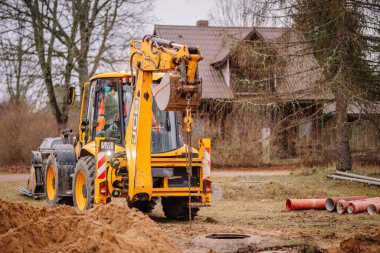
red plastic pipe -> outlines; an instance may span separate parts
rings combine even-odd
[[[327,198],[325,202],[325,206],[326,210],[330,211],[331,212],[335,210],[337,206],[338,201],[343,200],[348,201],[364,199],[369,198],[366,196],[345,196],[341,197],[333,197]]]
[[[368,214],[372,215],[376,214],[380,214],[380,201],[377,203],[376,203],[368,205],[367,210]]]
[[[359,213],[367,211],[367,209],[368,205],[380,202],[380,197],[375,197],[377,198],[368,198],[363,200],[351,201],[349,203],[347,210],[348,213]]]
[[[321,209],[325,209],[325,203],[326,199],[287,199],[286,204],[286,209],[291,210],[298,210]]]
[[[344,200],[339,200],[337,203],[336,209],[339,214],[342,214],[346,212],[349,204],[349,202]]]

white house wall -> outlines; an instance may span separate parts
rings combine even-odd
[[[226,63],[221,70],[226,84],[227,84],[228,87],[230,87],[230,64],[228,59]]]

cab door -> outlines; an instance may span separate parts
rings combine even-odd
[[[86,144],[87,144],[90,139],[91,133],[90,123],[92,112],[93,102],[92,102],[94,97],[93,86],[94,86],[92,82],[87,82],[83,85],[82,90],[82,95],[80,115],[79,120],[79,124],[76,144],[75,149],[76,154],[79,155],[81,148]]]

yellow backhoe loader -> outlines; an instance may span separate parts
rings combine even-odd
[[[73,205],[81,210],[88,209],[97,204],[107,204],[112,198],[121,197],[126,198],[129,206],[137,208],[144,212],[150,212],[160,198],[166,218],[187,220],[193,218],[201,206],[209,206],[211,201],[210,152],[211,144],[209,139],[199,139],[199,149],[191,148],[192,113],[200,105],[202,84],[198,74],[198,63],[202,58],[198,47],[190,47],[147,35],[143,40],[132,40],[130,47],[130,63],[132,72],[120,72],[97,74],[84,84],[82,90],[80,118],[78,133],[73,145],[67,144],[56,145],[48,158],[45,169],[45,189],[47,202],[51,206],[72,201]],[[185,143],[179,133],[179,121],[176,111],[183,112],[185,135]],[[75,100],[75,87],[70,87],[68,103],[73,104]]]

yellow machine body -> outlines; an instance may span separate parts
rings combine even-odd
[[[94,156],[96,166],[96,175],[94,183],[94,204],[107,203],[114,197],[124,197],[131,201],[144,201],[159,197],[185,197],[190,195],[198,198],[198,206],[207,206],[211,201],[211,190],[206,187],[210,182],[210,152],[211,144],[210,139],[200,139],[198,149],[192,149],[192,165],[199,181],[190,187],[175,187],[171,186],[172,180],[176,180],[175,176],[171,175],[156,177],[152,174],[152,167],[156,172],[186,170],[186,145],[182,144],[175,149],[164,152],[156,153],[151,151],[152,137],[152,113],[153,97],[151,83],[158,82],[163,77],[163,73],[153,73],[154,68],[148,64],[139,67],[136,85],[132,86],[135,77],[129,72],[119,72],[105,73],[96,75],[83,85],[82,94],[79,126],[75,151],[77,159],[87,156]],[[91,116],[93,112],[88,108],[95,104],[97,82],[107,82],[107,80],[120,80],[120,87],[128,86],[135,89],[129,112],[128,121],[122,130],[124,139],[119,143],[115,143],[110,150],[102,150],[102,142],[107,142],[109,138],[95,136],[96,127],[91,125]],[[167,71],[172,70],[175,66],[171,64],[173,56],[168,54],[166,58],[161,56],[162,70]],[[195,67],[190,64],[188,67],[191,73],[189,79],[194,81]],[[137,57],[133,60],[133,64],[136,68],[139,61]],[[181,55],[188,55],[188,51],[184,53],[179,49]],[[119,117],[124,114],[120,110]],[[145,46],[150,43],[140,43]],[[172,127],[178,128],[178,124]],[[120,155],[115,158],[115,154]],[[127,174],[123,173],[126,169]]]

